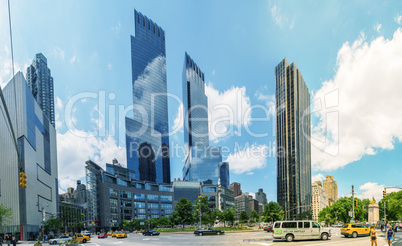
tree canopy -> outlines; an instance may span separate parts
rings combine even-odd
[[[279,204],[279,203],[272,201],[266,204],[265,203],[264,210],[262,216],[262,220],[265,222],[272,222],[282,220],[284,216],[284,212]]]

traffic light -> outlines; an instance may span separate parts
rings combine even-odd
[[[199,212],[199,209],[197,207],[196,211]]]
[[[203,197],[201,195],[197,198],[201,199]]]
[[[26,178],[26,176],[24,172],[20,172],[20,188],[27,188],[26,183],[27,183]]]
[[[364,206],[362,206],[362,210],[364,211]]]
[[[354,206],[357,207],[358,207],[358,200],[355,200],[354,202]]]
[[[387,194],[385,189],[383,192],[383,198],[386,198]]]
[[[332,206],[332,201],[330,199],[329,204],[329,206]]]

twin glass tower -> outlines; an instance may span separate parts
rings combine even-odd
[[[133,118],[126,117],[126,136],[127,168],[135,171],[135,179],[151,181],[161,183],[170,183],[169,129],[168,124],[168,113],[167,90],[165,33],[162,28],[136,10],[134,15],[135,27],[135,36],[131,36],[131,47],[133,98]],[[222,162],[221,147],[209,147],[209,142],[207,98],[205,91],[204,73],[186,53],[183,74],[183,98],[185,122],[184,126],[185,144],[185,165],[183,169],[183,180],[198,181],[208,184],[218,184],[219,179],[223,187],[229,187],[229,168],[228,163]]]

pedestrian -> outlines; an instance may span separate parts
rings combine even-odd
[[[377,246],[377,237],[375,229],[375,227],[373,224],[370,228],[370,234],[371,246],[373,246],[373,245],[375,242],[375,246]]]
[[[3,240],[3,239],[0,234],[0,246],[2,246]]]
[[[15,235],[12,235],[11,238],[11,243],[14,245],[12,246],[16,246],[16,239]]]
[[[10,240],[10,235],[8,234],[6,234],[5,239],[8,246],[10,246],[11,241]]]
[[[386,232],[386,236],[388,243],[389,246],[392,246],[393,236],[394,238],[394,232],[391,225],[390,225],[388,230]]]

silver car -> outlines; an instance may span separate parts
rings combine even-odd
[[[49,240],[49,244],[52,245],[56,245],[60,243],[60,242],[65,243],[69,241],[72,241],[73,240],[72,237],[64,236],[60,236],[59,238],[51,239]]]

